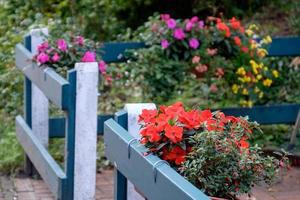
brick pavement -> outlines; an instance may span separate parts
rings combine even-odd
[[[53,200],[53,197],[43,181],[41,180],[32,179],[27,177],[20,177],[12,178],[4,176],[0,176],[0,200]],[[251,200],[300,200],[300,168],[294,168],[281,178],[276,184],[271,187],[261,186],[256,186],[253,191],[255,198],[251,198]],[[113,172],[110,170],[106,170],[101,173],[97,173],[96,199],[99,200],[113,200]],[[245,200],[250,199],[246,197],[242,197],[241,200]]]

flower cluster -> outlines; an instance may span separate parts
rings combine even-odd
[[[244,106],[252,106],[253,103],[259,103],[264,98],[268,99],[264,94],[266,90],[269,90],[277,80],[279,73],[276,69],[270,70],[267,65],[266,60],[267,52],[266,48],[272,41],[271,36],[261,37],[258,34],[258,27],[253,24],[246,28],[239,20],[234,17],[228,20],[209,16],[206,20],[202,20],[195,16],[189,19],[175,19],[167,14],[163,14],[151,20],[151,23],[146,23],[145,28],[150,28],[143,33],[139,33],[145,43],[152,47],[147,50],[135,51],[135,60],[139,66],[143,66],[148,69],[155,66],[155,62],[154,55],[157,55],[161,68],[173,66],[175,62],[182,67],[177,67],[177,71],[172,72],[173,77],[182,72],[181,76],[187,75],[196,77],[200,84],[209,89],[211,94],[215,93],[216,98],[220,89],[226,91],[219,94],[225,93],[235,102],[240,102]],[[177,78],[161,76],[158,68],[154,72],[147,70],[143,70],[144,76],[154,80],[148,80],[156,83],[163,82],[155,77],[160,77],[168,80],[179,80]],[[176,81],[163,85],[170,86],[171,90],[174,86],[171,84],[179,84]],[[150,87],[158,87],[156,94],[159,94],[160,87],[149,83]],[[147,53],[152,54],[148,57]],[[153,75],[146,75],[150,73]]]
[[[143,110],[139,117],[139,121],[142,126],[140,132],[141,138],[140,142],[148,148],[150,152],[169,162],[173,167],[190,181],[209,195],[227,198],[240,194],[249,192],[253,184],[261,181],[270,182],[278,172],[279,166],[285,165],[287,160],[283,156],[281,161],[269,156],[263,156],[259,147],[255,146],[250,146],[249,140],[256,130],[260,130],[257,123],[249,122],[247,118],[228,116],[219,111],[213,112],[209,110],[202,110],[195,109],[187,111],[181,102],[168,106],[162,106],[157,110]]]
[[[107,64],[96,54],[96,47],[99,46],[98,44],[81,36],[72,36],[69,38],[64,38],[66,39],[61,38],[57,39],[49,38],[38,46],[38,53],[34,56],[33,60],[40,66],[46,65],[53,68],[60,73],[65,74],[68,69],[73,69],[76,62],[98,62],[99,70],[105,78],[105,80],[110,80],[111,76],[106,73]]]

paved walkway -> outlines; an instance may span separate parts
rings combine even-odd
[[[9,178],[4,176],[0,176],[0,200],[53,200],[53,197],[43,181],[39,180],[32,179],[25,177]],[[287,174],[283,176],[281,180],[276,184],[270,188],[263,186],[256,186],[253,190],[254,196],[257,198],[251,198],[251,200],[300,200],[300,168],[294,168],[287,173]],[[111,170],[107,170],[97,174],[97,185],[96,194],[97,200],[113,200],[113,173]],[[247,200],[247,197],[243,197],[242,200]]]

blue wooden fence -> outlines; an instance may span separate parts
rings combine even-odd
[[[27,172],[32,172],[33,168],[30,165],[31,161],[39,173],[46,182],[57,199],[73,199],[74,191],[75,119],[76,107],[75,97],[76,89],[76,71],[72,70],[68,71],[68,78],[64,79],[53,70],[48,68],[45,70],[32,63],[31,44],[31,37],[26,37],[23,45],[19,43],[16,47],[16,65],[25,74],[24,89],[24,117],[18,116],[16,120],[17,136],[26,153],[29,158],[26,162],[27,164]],[[140,154],[145,150],[136,143],[129,145],[129,141],[132,139],[126,131],[127,119],[127,114],[123,112],[116,114],[115,119],[119,124],[112,120],[113,115],[102,115],[98,117],[97,133],[102,136],[105,131],[105,141],[107,145],[106,152],[109,159],[117,164],[115,184],[116,184],[116,200],[126,199],[126,177],[130,179],[145,196],[150,199],[208,199],[205,195],[185,180],[171,168],[164,164],[155,166],[159,162],[159,158],[152,156],[145,157]],[[49,118],[49,138],[66,138],[66,149],[67,153],[66,157],[64,170],[56,163],[47,150],[37,139],[31,130],[32,120],[32,97],[31,95],[33,83],[45,94],[45,96],[66,114],[66,118]],[[255,120],[263,124],[275,124],[280,123],[291,124],[295,122],[298,112],[300,108],[300,104],[289,104],[285,105],[259,106],[251,108],[230,108],[222,109],[226,114],[235,115],[249,115],[251,120]],[[124,53],[127,49],[134,49],[146,47],[143,43],[131,42],[133,43],[105,43],[103,48],[99,51],[106,62],[121,62],[125,60]],[[300,38],[274,38],[272,44],[269,48],[269,56],[293,56],[300,55]],[[128,159],[128,151],[130,151],[130,157]]]

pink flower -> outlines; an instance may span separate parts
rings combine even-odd
[[[195,68],[197,72],[202,73],[207,71],[208,69],[207,65],[203,65],[201,64],[199,65]]]
[[[173,29],[176,27],[176,21],[175,20],[171,18],[172,19],[169,19],[166,21],[168,28]]]
[[[201,56],[194,56],[192,59],[192,63],[195,64],[199,63],[201,58],[199,57]]]
[[[186,24],[185,29],[187,31],[191,31],[193,27],[194,23],[190,20],[188,20]]]
[[[211,56],[212,56],[216,55],[218,50],[217,49],[213,49],[207,48],[206,50],[208,55]]]
[[[52,57],[52,61],[55,62],[59,61],[60,57],[58,54],[59,53],[55,53]]]
[[[210,87],[210,91],[214,93],[216,93],[218,90],[217,86],[215,85],[217,84],[212,84]]]
[[[78,36],[76,37],[75,38],[75,44],[80,45],[78,46],[82,46],[84,43],[84,38],[82,36]]]
[[[63,39],[58,39],[57,41],[57,45],[58,49],[59,49],[64,52],[68,51],[67,50],[67,44],[65,40]]]
[[[200,29],[203,29],[204,27],[204,21],[202,20],[198,22],[198,25]]]
[[[169,19],[170,19],[170,15],[168,14],[161,14],[160,16],[161,20],[165,21]]]
[[[49,61],[49,56],[45,53],[44,52],[40,53],[37,57],[37,61],[42,64],[43,64]]]
[[[98,64],[99,69],[101,73],[107,72],[106,71],[106,64],[102,59]]]
[[[220,67],[216,69],[215,74],[218,78],[220,78],[224,76],[224,69]]]
[[[195,17],[192,17],[190,21],[193,23],[194,23],[198,22],[199,18],[197,16],[193,16]]]
[[[90,51],[86,51],[84,55],[81,60],[83,62],[95,62],[96,60],[96,56],[95,52]]]
[[[164,39],[164,40],[161,41],[161,45],[163,49],[164,49],[168,48],[169,44],[169,42],[168,41]]]
[[[189,41],[189,46],[193,49],[197,49],[199,46],[199,41],[195,38],[191,38]]]
[[[183,30],[184,29],[178,28],[174,30],[173,34],[174,38],[178,39],[179,40],[183,40],[185,38],[185,34]]]
[[[49,47],[49,45],[47,41],[45,42],[41,43],[43,44],[38,45],[38,51],[39,53],[42,52],[46,51]]]

